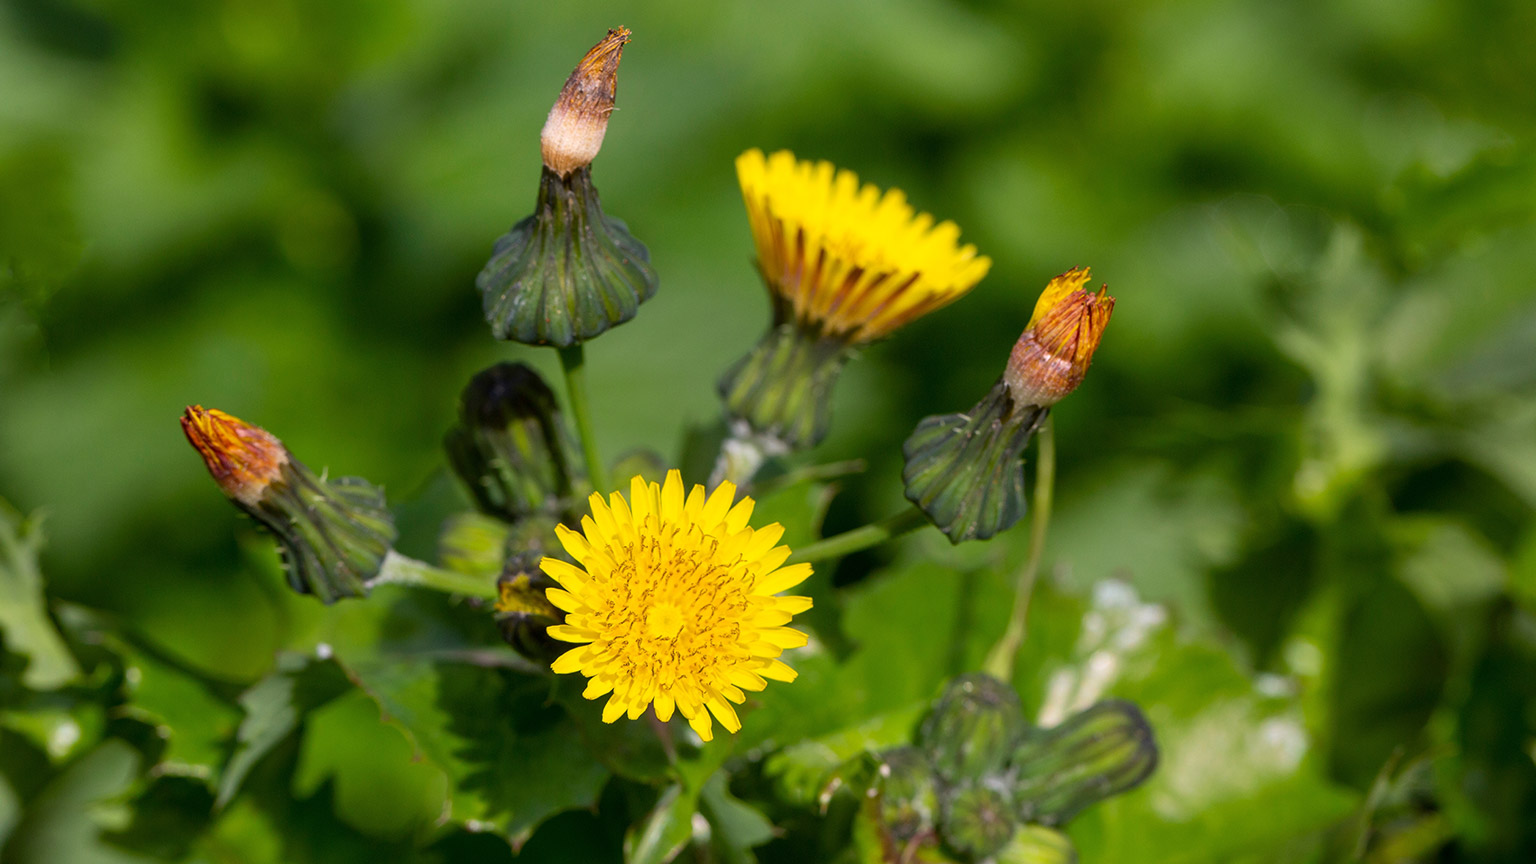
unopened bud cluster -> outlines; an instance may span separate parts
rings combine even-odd
[[[1066,862],[1076,860],[1070,841],[1056,830],[1087,806],[1133,789],[1150,777],[1159,755],[1146,719],[1132,703],[1116,700],[1101,702],[1051,728],[1041,730],[1024,720],[1018,694],[1010,685],[983,673],[955,678],[933,706],[919,729],[915,745],[880,753],[861,820],[887,860],[1017,861]]]

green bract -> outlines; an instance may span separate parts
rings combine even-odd
[[[542,173],[535,211],[496,242],[492,256],[475,281],[482,295],[486,318],[496,338],[529,344],[565,347],[579,344],[635,317],[640,304],[654,295],[659,284],[646,247],[633,237],[621,220],[604,215],[588,166],[577,169],[564,178],[546,167]]]

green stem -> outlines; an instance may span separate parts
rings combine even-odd
[[[371,587],[390,584],[405,585],[428,588],[442,592],[491,600],[497,599],[498,593],[495,580],[484,577],[475,577],[439,568],[391,550],[387,555],[379,574],[367,584]]]
[[[844,556],[866,549],[907,533],[928,523],[923,513],[915,507],[910,507],[883,520],[830,537],[803,547],[790,556],[787,563],[803,563]]]
[[[1014,602],[1007,629],[988,655],[984,664],[984,671],[1004,681],[1011,680],[1015,660],[1026,634],[1026,621],[1030,600],[1041,562],[1047,530],[1051,516],[1055,468],[1055,450],[1052,420],[1048,417],[1038,432],[1039,444],[1034,492],[1030,553],[1026,564],[1019,573]]]
[[[589,400],[584,371],[584,345],[578,344],[558,350],[566,383],[571,412],[574,417],[583,452],[589,481],[595,491],[605,495],[613,490],[597,448],[590,413]]]

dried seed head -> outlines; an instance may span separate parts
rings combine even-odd
[[[621,27],[608,30],[608,35],[588,52],[570,75],[549,114],[541,135],[541,148],[544,165],[563,178],[591,163],[600,150],[616,94],[616,78],[623,48],[630,38],[630,30]]]

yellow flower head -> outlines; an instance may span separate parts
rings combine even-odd
[[[776,544],[784,530],[777,522],[757,530],[747,526],[754,505],[750,497],[732,505],[736,487],[725,481],[710,496],[697,484],[685,497],[680,472],[672,470],[661,485],[633,477],[628,501],[616,491],[606,502],[600,494],[590,496],[591,516],[581,519],[581,533],[559,526],[556,533],[579,567],[547,556],[540,567],[561,586],[547,590],[548,601],[566,613],[565,624],[548,628],[554,639],[581,644],[560,656],[551,666],[556,673],[580,672],[590,679],[583,695],[591,700],[612,693],[602,712],[605,723],[624,715],[637,719],[651,703],[662,722],[679,711],[705,742],[713,738],[710,714],[734,734],[742,724],[730,702],[743,703],[745,690],[763,690],[767,679],[790,682],[797,674],[777,658],[786,650],[806,645],[806,635],[786,627],[793,615],[811,608],[811,598],[773,596],[800,583],[812,573],[810,564],[782,566],[791,550]]]
[[[206,409],[199,405],[187,406],[181,420],[181,425],[188,440],[203,458],[210,473],[227,496],[248,506],[254,506],[263,496],[268,486],[281,477],[281,469],[289,460],[288,452],[279,439],[262,429],[216,409]]]
[[[1084,288],[1090,277],[1090,268],[1076,268],[1051,280],[1037,302],[1029,324],[1012,351],[1004,377],[1016,401],[1022,404],[1051,406],[1072,392],[1083,380],[1115,305],[1115,300],[1103,286],[1097,293]]]
[[[879,339],[905,324],[961,297],[987,273],[991,262],[971,245],[958,246],[959,228],[951,221],[935,225],[930,213],[916,214],[899,189],[882,192],[873,185],[860,186],[856,174],[824,162],[797,161],[792,153],[783,150],[767,157],[755,148],[737,157],[736,166],[754,237],[760,270],[777,302],[801,324],[855,345]]]

